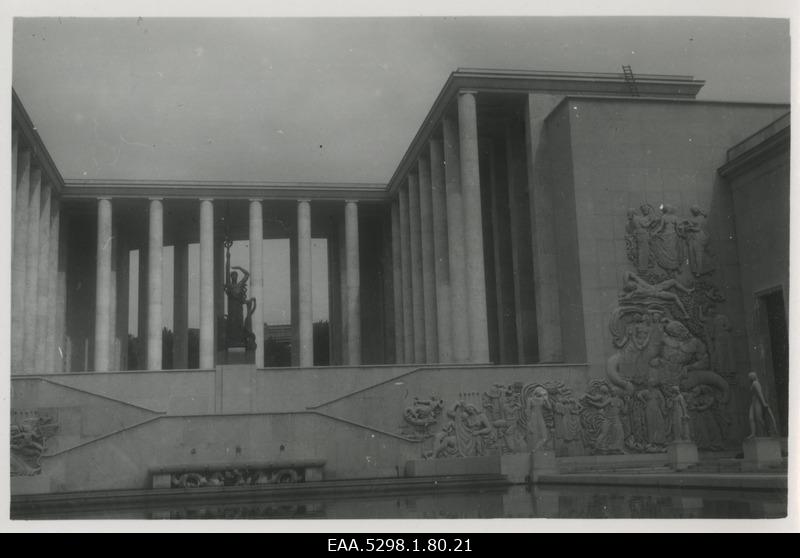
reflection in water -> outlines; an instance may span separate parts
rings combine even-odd
[[[532,487],[517,485],[471,491],[450,489],[427,492],[372,494],[368,496],[344,493],[334,496],[307,497],[302,500],[278,499],[254,493],[233,501],[222,501],[217,497],[183,504],[163,499],[152,504],[123,509],[83,510],[75,507],[68,511],[40,510],[25,515],[11,514],[16,518],[56,519],[100,518],[117,519],[470,519],[497,518],[643,518],[666,519],[695,518],[718,519],[751,518],[778,518],[787,516],[787,496],[785,491],[741,491],[710,489],[660,489],[640,487],[549,485]]]
[[[298,503],[265,503],[192,505],[185,507],[147,510],[143,517],[158,519],[300,519],[304,518],[355,519],[398,519],[537,518],[653,518],[660,519],[705,518],[725,519],[740,518],[777,518],[786,516],[786,493],[763,491],[695,490],[550,485],[541,487],[514,486],[504,489],[484,490],[472,492],[420,493],[405,495],[342,496]]]

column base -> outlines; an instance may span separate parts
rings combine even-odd
[[[781,465],[782,459],[780,441],[778,438],[755,437],[745,439],[742,443],[744,459],[742,463],[742,470],[748,472],[777,467]]]

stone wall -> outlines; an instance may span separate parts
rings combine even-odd
[[[785,424],[788,405],[787,385],[777,385],[771,373],[769,332],[766,323],[765,309],[760,307],[759,296],[777,290],[782,294],[787,319],[789,302],[790,174],[789,154],[788,149],[775,155],[748,171],[732,179],[730,186],[733,196],[737,226],[736,231],[741,274],[741,287],[745,328],[747,332],[750,362],[753,370],[764,371],[763,380],[770,404],[784,416],[778,419]],[[777,395],[779,390],[783,390],[783,399],[778,405]]]
[[[589,374],[594,378],[604,378],[610,357],[617,353],[615,333],[608,327],[614,311],[621,306],[626,287],[633,290],[630,272],[650,273],[636,266],[632,215],[639,219],[649,205],[649,226],[659,228],[663,213],[670,213],[675,229],[679,229],[679,260],[673,269],[651,268],[663,274],[657,279],[652,275],[646,282],[652,284],[672,277],[694,294],[680,296],[698,306],[685,312],[674,306],[668,319],[693,320],[695,338],[710,346],[708,338],[698,330],[709,326],[701,312],[709,312],[708,321],[719,314],[730,323],[726,341],[732,352],[731,402],[727,404],[732,427],[731,439],[740,438],[743,414],[749,397],[744,376],[749,366],[740,274],[732,195],[716,170],[725,162],[728,148],[787,111],[785,106],[715,103],[568,98],[548,117],[547,125],[552,145],[560,155],[552,156],[554,184],[563,201],[559,218],[565,228],[570,228],[569,193],[560,193],[558,186],[569,187],[571,172],[580,269],[579,275]],[[689,261],[691,249],[681,227],[693,220],[698,207],[705,239],[703,270],[697,272]],[[669,291],[681,288],[674,285],[663,287]],[[700,297],[699,290],[715,299]],[[570,163],[559,164],[559,160],[568,158]]]

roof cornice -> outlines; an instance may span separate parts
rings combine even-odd
[[[62,198],[67,199],[96,198],[103,195],[118,198],[145,199],[156,195],[171,199],[238,199],[249,200],[255,198],[270,200],[287,200],[308,199],[319,201],[345,201],[355,199],[362,201],[383,201],[386,197],[386,185],[371,183],[332,183],[286,182],[197,181],[179,180],[66,180]]]
[[[458,90],[466,89],[482,92],[516,94],[539,93],[572,96],[582,95],[661,99],[693,99],[706,82],[687,76],[677,76],[646,74],[635,74],[635,82],[639,97],[631,97],[629,84],[622,73],[584,73],[460,68],[450,74],[391,178],[388,187],[390,197],[408,173],[424,148],[425,141],[430,137],[453,101]]]
[[[21,134],[21,138],[29,149],[48,181],[55,189],[57,196],[63,193],[64,180],[51,157],[30,117],[12,86],[12,127]]]
[[[749,170],[760,163],[780,153],[789,151],[790,139],[790,113],[787,113],[728,150],[728,161],[718,169],[718,173],[724,178],[731,179]]]

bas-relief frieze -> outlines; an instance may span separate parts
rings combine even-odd
[[[700,207],[691,207],[687,217],[680,217],[674,207],[663,203],[658,211],[649,204],[628,212],[627,254],[633,268],[624,272],[617,307],[611,313],[609,325],[615,352],[607,361],[606,378],[591,380],[584,393],[574,394],[561,383],[494,384],[478,397],[461,395],[455,400],[446,402],[434,394],[425,399],[415,398],[404,414],[403,433],[421,443],[424,458],[463,457],[552,449],[560,456],[665,452],[668,444],[675,441],[694,441],[701,450],[723,450],[729,437],[731,389],[736,375],[730,319],[718,308],[725,300],[714,281],[715,264],[706,227],[707,214]]]
[[[304,473],[303,468],[284,468],[280,469],[268,468],[232,467],[227,469],[213,470],[189,470],[170,474],[170,488],[197,488],[209,486],[240,486],[278,484],[304,482]]]
[[[40,459],[47,448],[47,440],[55,435],[59,428],[57,412],[53,409],[34,409],[32,410],[12,410],[10,429],[10,468],[11,476],[33,476],[41,473]]]

